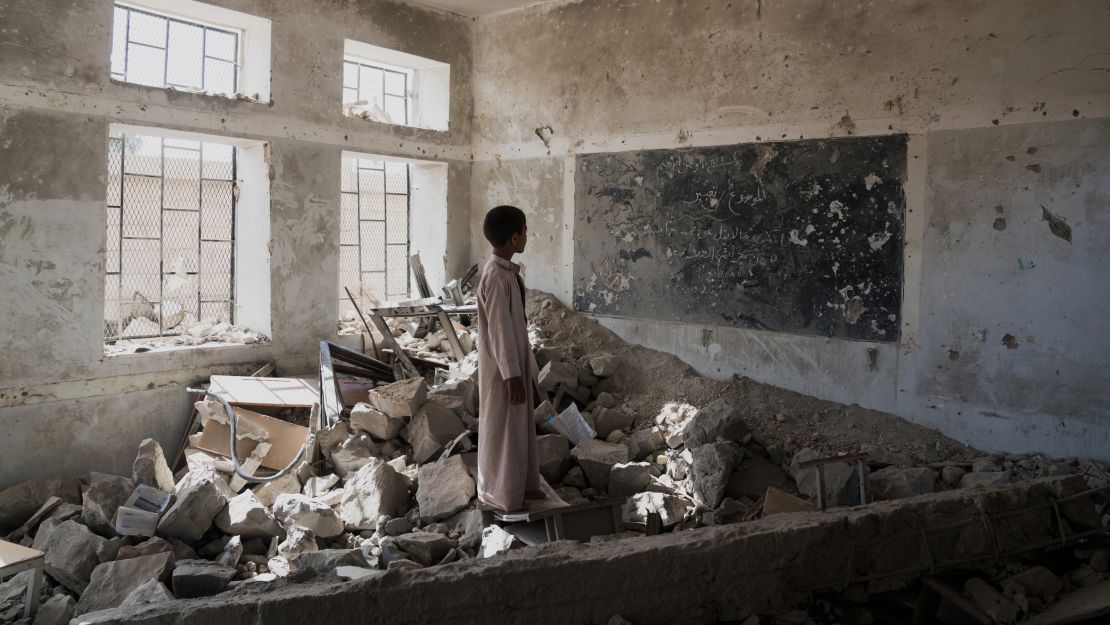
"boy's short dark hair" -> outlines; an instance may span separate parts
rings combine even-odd
[[[501,247],[510,239],[512,235],[523,231],[526,225],[526,216],[519,208],[507,205],[502,205],[489,210],[485,216],[483,226],[484,235],[493,247]]]

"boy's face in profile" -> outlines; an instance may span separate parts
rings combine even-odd
[[[513,234],[509,242],[511,248],[513,252],[518,254],[524,252],[527,242],[527,238],[528,228],[526,223],[521,231]]]

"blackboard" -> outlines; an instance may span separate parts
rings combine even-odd
[[[891,135],[580,155],[575,162],[574,305],[577,310],[595,314],[740,327],[799,334],[890,342],[899,339],[905,209],[906,135]]]

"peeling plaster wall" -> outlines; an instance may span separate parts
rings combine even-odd
[[[70,474],[96,470],[128,474],[138,441],[154,436],[171,454],[180,442],[189,408],[184,386],[206,379],[213,372],[247,374],[271,359],[285,372],[309,372],[315,365],[319,339],[335,336],[341,152],[345,149],[448,163],[448,234],[443,267],[455,276],[469,259],[470,146],[472,129],[472,21],[458,16],[385,0],[208,0],[213,4],[267,18],[272,22],[272,103],[256,103],[144,87],[108,80],[112,1],[7,0],[0,7],[0,293],[0,448],[0,488],[37,475],[46,460]],[[271,344],[266,346],[223,346],[106,358],[102,354],[107,136],[113,122],[264,140],[271,145]],[[342,54],[345,37],[451,64],[450,129],[444,132],[395,127],[341,115]],[[421,236],[415,219],[412,237]]]
[[[478,19],[475,36],[475,113],[471,229],[473,257],[481,258],[480,219],[486,209],[501,202],[516,203],[529,214],[531,243],[523,258],[530,286],[551,291],[569,304],[574,246],[574,158],[575,154],[899,132],[910,134],[901,341],[897,344],[837,340],[689,324],[600,317],[600,321],[629,340],[676,354],[706,375],[722,378],[738,374],[820,397],[885,410],[928,424],[984,449],[1028,450],[1110,459],[1110,410],[1094,378],[1110,368],[1106,328],[1093,328],[1095,302],[1108,303],[1107,293],[1089,282],[1105,265],[1106,220],[1091,214],[1110,190],[1104,166],[1107,149],[1098,134],[1110,115],[1110,6],[1096,0],[1049,3],[1026,0],[864,2],[850,5],[823,2],[584,0],[540,6]],[[994,216],[980,224],[987,196],[1020,196],[1022,187],[1039,198],[1052,196],[1075,230],[1074,244],[1065,250],[1026,200],[1021,234],[993,231]],[[1039,177],[998,169],[996,149],[1033,138],[1045,144],[1073,147],[1046,154]],[[1033,246],[1046,282],[1077,280],[1077,284],[1048,293],[997,273],[1028,253]],[[951,362],[946,346],[967,344],[969,326],[992,328],[990,354]],[[955,220],[972,224],[975,236],[958,243],[939,224]],[[1016,353],[998,343],[1007,331],[1024,341]],[[1045,400],[1031,401],[1032,389],[1044,390]],[[1038,336],[1037,347],[1023,344],[1029,334]]]

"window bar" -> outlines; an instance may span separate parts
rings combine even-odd
[[[201,87],[202,91],[207,91],[207,77],[206,72],[207,50],[207,28],[202,28],[201,67]],[[197,313],[198,321],[200,321],[199,316],[199,307]],[[202,167],[201,179],[203,179],[203,165]],[[203,161],[203,150],[202,152],[202,163]]]
[[[229,255],[230,259],[229,276],[229,297],[227,301],[228,313],[227,323],[234,324],[236,315],[234,309],[236,301],[235,294],[235,247],[237,222],[236,215],[238,194],[235,192],[238,186],[237,179],[237,166],[238,148],[232,148],[231,177],[232,182],[231,189],[232,196],[231,201],[231,239]],[[198,286],[201,280],[198,276]]]
[[[122,134],[120,140],[120,168],[119,172],[120,178],[120,198],[118,210],[118,247],[117,274],[119,283],[117,288],[116,339],[122,338],[123,331],[122,322],[123,318],[122,307],[122,284],[123,272],[122,261],[123,251],[122,247],[123,235],[123,210],[125,182],[124,174],[125,170],[126,134]]]
[[[197,238],[197,285],[195,319],[198,324],[202,321],[202,312],[203,256],[203,249],[202,234],[204,215],[203,189],[204,187],[204,167],[205,159],[204,155],[206,142],[200,142],[200,152],[198,184],[198,203]]]
[[[124,42],[124,66],[123,79],[126,80],[128,74],[129,60],[130,37],[131,19],[131,11],[127,9],[126,14],[127,15],[126,22],[126,32]],[[122,208],[121,210],[121,224],[122,222]],[[121,171],[121,180],[122,178],[122,169]]]
[[[165,31],[163,55],[163,78],[162,82],[164,85],[168,85],[168,65],[170,53],[169,48],[169,35],[170,21],[167,17],[165,21]],[[164,148],[163,151],[163,172],[165,167],[164,160]],[[164,147],[164,139],[162,143]]]
[[[159,218],[159,232],[158,247],[159,251],[158,264],[159,269],[158,274],[158,336],[162,336],[164,332],[163,306],[164,300],[164,281],[165,269],[164,265],[165,225],[166,162],[165,151],[165,139],[160,136],[160,202],[158,214]],[[167,27],[167,39],[168,37],[168,25]]]
[[[406,229],[405,246],[406,250],[405,257],[407,259],[411,257],[411,197],[412,173],[412,164],[406,164]],[[410,271],[405,271],[405,285],[406,299],[411,296],[411,280]],[[408,98],[406,94],[406,122],[407,124],[407,110]],[[407,95],[407,75],[406,77],[406,93]]]

